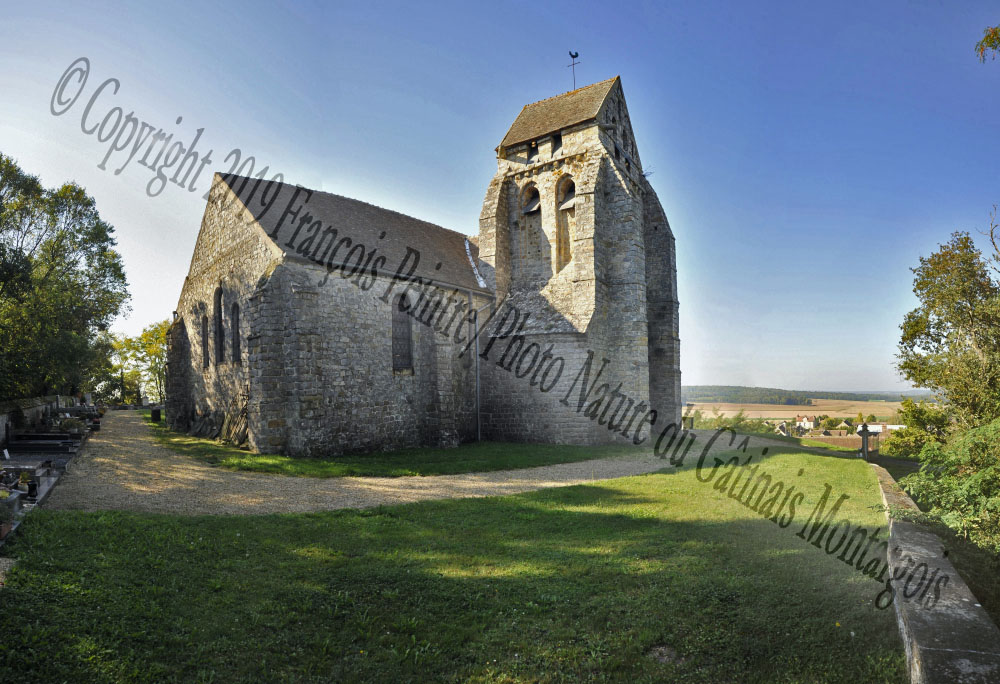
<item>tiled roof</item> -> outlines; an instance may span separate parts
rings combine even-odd
[[[478,263],[478,247],[474,244],[466,245],[466,236],[431,223],[357,200],[325,192],[302,189],[291,208],[302,207],[297,217],[300,221],[306,213],[322,223],[321,232],[331,228],[337,230],[337,240],[347,236],[352,241],[337,253],[337,262],[345,259],[349,248],[358,244],[364,245],[366,258],[373,250],[386,258],[385,265],[377,272],[391,277],[405,260],[408,247],[419,252],[419,263],[413,275],[424,279],[477,291],[488,291],[487,287],[479,284],[469,256]],[[273,184],[269,189],[265,181],[254,193],[255,179],[227,175],[221,177],[253,214],[265,232],[271,235],[292,201],[297,186],[281,183]],[[285,219],[273,240],[277,246],[286,252],[286,258],[310,261],[311,253],[298,251],[307,237],[308,226],[295,235],[297,223],[290,217]],[[265,193],[271,207],[265,211],[261,201]]]
[[[524,106],[499,146],[503,148],[534,139],[564,128],[596,118],[602,105],[619,76]]]

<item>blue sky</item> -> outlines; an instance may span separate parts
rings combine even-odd
[[[227,170],[226,154],[235,147],[292,182],[369,201],[469,234],[477,231],[480,205],[495,168],[495,148],[522,105],[571,89],[568,49],[580,52],[579,86],[621,74],[641,157],[677,236],[683,383],[764,385],[798,389],[883,390],[906,388],[892,366],[902,315],[915,305],[909,268],[956,230],[981,231],[1000,196],[1000,62],[978,63],[972,47],[986,26],[1000,23],[1000,6],[984,2],[779,3],[707,2],[565,3],[344,4],[202,3],[3,3],[0,24],[0,149],[51,186],[75,179],[95,197],[103,216],[116,227],[133,294],[133,313],[115,327],[130,334],[170,314],[176,304],[204,207],[201,196],[170,185],[155,199],[145,193],[152,174],[134,163],[119,175],[97,168],[108,146],[81,131],[81,111],[99,83],[114,76],[122,85],[93,108],[101,116],[116,105],[187,142],[203,127],[199,151],[213,150],[211,170]],[[92,69],[80,101],[60,117],[48,111],[54,87],[66,68],[78,57],[88,57]]]

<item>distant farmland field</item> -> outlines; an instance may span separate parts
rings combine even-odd
[[[747,417],[756,418],[775,418],[786,419],[793,418],[797,415],[827,415],[839,417],[856,417],[859,412],[866,416],[873,414],[882,419],[889,419],[901,406],[901,402],[879,401],[857,401],[826,399],[813,399],[811,406],[792,406],[772,404],[751,404],[696,402],[683,407],[684,414],[699,409],[707,416],[711,416],[714,408],[726,416],[732,416],[743,410]]]

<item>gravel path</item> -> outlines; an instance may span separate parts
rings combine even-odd
[[[667,462],[653,456],[617,457],[515,470],[440,476],[385,478],[366,477],[312,478],[229,471],[205,465],[159,445],[137,411],[109,411],[104,417],[102,430],[92,435],[82,452],[75,458],[43,507],[53,509],[96,510],[125,510],[179,514],[255,514],[320,511],[347,508],[362,508],[435,499],[493,496],[648,473],[664,468]],[[710,432],[703,431],[690,454],[698,455]],[[751,446],[787,445],[764,438],[753,438]],[[713,451],[722,450],[729,439],[719,439]]]

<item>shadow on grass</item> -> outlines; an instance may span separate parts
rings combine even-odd
[[[779,527],[693,481],[655,475],[483,500],[441,501],[357,511],[278,516],[189,518],[117,513],[84,514],[38,511],[12,549],[21,559],[4,592],[6,603],[20,609],[0,613],[0,631],[8,648],[0,656],[5,671],[44,681],[252,681],[264,678],[330,681],[721,681],[906,682],[903,654],[892,613],[871,606],[879,586]],[[859,525],[878,520],[861,496],[842,511]],[[661,663],[646,654],[659,645],[675,655]]]

